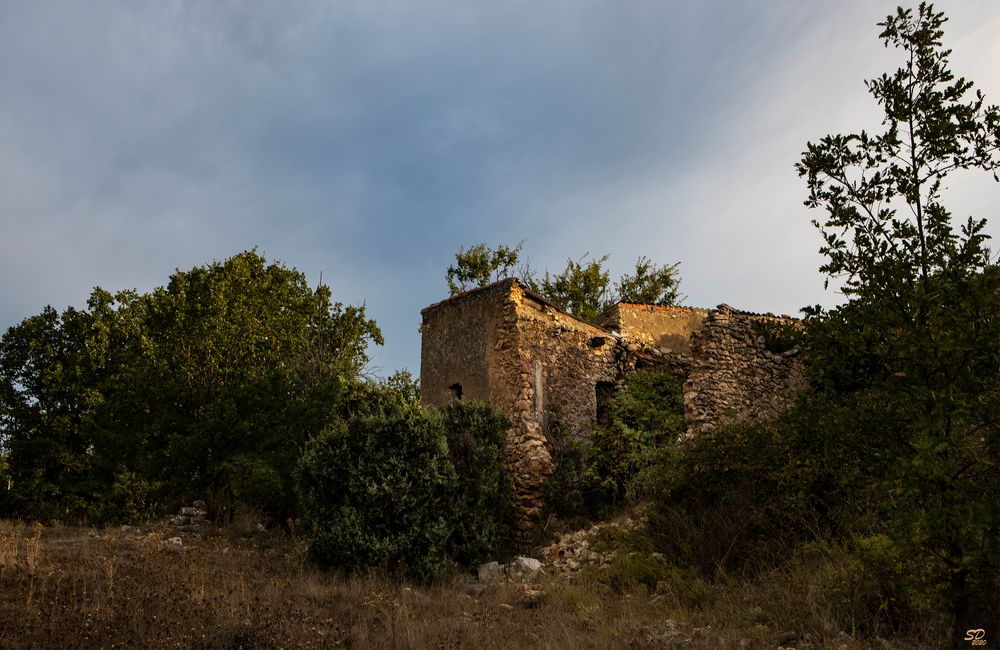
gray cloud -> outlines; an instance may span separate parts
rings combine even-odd
[[[150,288],[165,281],[172,269],[205,263],[255,246],[318,279],[320,271],[341,300],[366,303],[388,338],[375,363],[382,372],[419,365],[419,309],[444,295],[443,273],[458,247],[479,241],[515,243],[525,238],[534,266],[558,268],[568,255],[611,253],[613,271],[621,272],[640,254],[681,265],[692,304],[730,303],[781,312],[837,297],[824,293],[802,185],[791,168],[809,138],[878,124],[860,81],[896,65],[876,40],[874,23],[894,8],[892,3],[680,3],[648,2],[370,3],[130,2],[107,0],[88,3],[12,1],[0,6],[0,255],[0,327],[12,324],[47,304],[81,304],[92,286]],[[985,2],[941,4],[952,18],[945,36],[955,50],[954,67],[997,99],[999,8]],[[962,178],[952,185],[957,212],[982,214],[994,207],[995,186]]]

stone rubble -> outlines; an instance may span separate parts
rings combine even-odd
[[[516,582],[527,583],[536,580],[542,571],[542,562],[535,558],[516,556],[513,561],[507,564],[500,564],[496,561],[485,563],[479,566],[477,574],[480,583],[489,584],[504,582]]]
[[[598,550],[594,548],[595,541],[604,531],[612,530],[625,532],[634,530],[644,524],[642,518],[628,517],[622,520],[596,524],[586,529],[575,531],[557,536],[555,541],[542,551],[542,555],[555,573],[571,575],[588,566],[603,567],[608,565],[622,553],[618,549]],[[661,554],[654,554],[662,558]]]
[[[201,500],[197,500],[189,507],[181,507],[178,514],[169,518],[168,524],[178,531],[185,533],[198,533],[203,532],[208,523],[207,516],[207,508],[205,502]]]

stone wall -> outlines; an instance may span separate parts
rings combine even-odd
[[[657,348],[663,352],[681,355],[691,355],[691,335],[700,328],[709,311],[704,309],[676,306],[665,306],[622,303],[618,303],[607,311],[602,317],[601,324],[617,331],[627,343]]]
[[[600,381],[612,382],[615,378],[614,339],[603,329],[569,316],[526,291],[520,284],[515,283],[508,298],[513,305],[516,324],[514,329],[517,375],[497,384],[494,391],[495,402],[515,423],[511,448],[513,456],[509,461],[523,524],[529,527],[542,509],[541,486],[554,469],[546,438],[554,412],[558,413],[564,426],[571,434],[584,435],[589,433],[596,416],[596,385]],[[516,395],[505,395],[511,386]]]
[[[691,340],[693,333],[700,328],[709,311],[704,309],[676,306],[664,306],[623,303],[618,303],[602,314],[599,324],[613,330],[621,336],[622,343],[640,360],[640,364],[652,364],[666,366],[681,377],[689,374],[691,363]]]
[[[688,435],[710,432],[720,426],[736,422],[767,419],[792,406],[797,393],[806,386],[805,371],[797,350],[793,349],[780,353],[769,350],[757,324],[797,324],[795,319],[743,312],[721,304],[716,310],[711,311],[701,327],[692,337],[692,367],[684,386],[685,417]]]
[[[554,468],[547,440],[556,412],[567,434],[588,436],[598,414],[598,391],[619,387],[629,372],[642,365],[661,365],[686,378],[684,400],[688,434],[705,433],[730,422],[770,417],[791,405],[796,392],[805,385],[805,373],[796,352],[772,353],[759,331],[760,323],[795,323],[793,319],[741,312],[724,305],[712,311],[691,308],[620,304],[605,313],[601,326],[576,319],[529,292],[517,279],[510,279],[445,300],[422,310],[421,399],[425,405],[444,407],[456,399],[488,401],[505,414],[513,425],[508,434],[507,468],[511,472],[522,527],[532,526],[541,510],[541,486]]]
[[[596,389],[599,382],[614,383],[618,378],[617,364],[622,360],[621,348],[607,330],[572,317],[526,291],[518,280],[508,280],[440,302],[423,310],[421,380],[421,402],[442,408],[458,397],[452,386],[461,385],[461,398],[488,401],[503,412],[513,424],[508,435],[508,469],[511,474],[522,525],[531,526],[541,509],[541,486],[554,468],[545,439],[553,413],[559,412],[563,425],[572,433],[586,435],[594,423],[597,408]]]
[[[445,407],[455,398],[490,402],[492,396],[492,370],[497,366],[496,353],[496,342],[512,324],[504,320],[504,305],[510,287],[501,284],[494,284],[430,306],[422,310],[421,341],[421,400],[426,405]]]

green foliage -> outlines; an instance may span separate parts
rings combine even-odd
[[[657,265],[645,257],[641,257],[636,261],[634,274],[622,276],[615,286],[616,302],[659,305],[676,305],[685,298],[680,293],[680,279],[678,273],[679,262],[671,265]]]
[[[558,308],[583,320],[594,321],[606,307],[613,303],[609,295],[609,275],[603,266],[609,256],[588,260],[589,253],[576,260],[568,259],[566,267],[561,273],[552,276],[548,271],[539,282],[529,278],[528,285],[531,290],[549,301]]]
[[[556,467],[544,486],[546,508],[571,524],[606,517],[625,504],[636,484],[637,479],[655,462],[665,445],[671,444],[684,428],[682,386],[680,379],[663,369],[649,368],[632,374],[625,385],[610,398],[606,406],[607,420],[597,424],[588,439],[574,439],[565,430],[557,413],[551,416],[547,432],[549,447]]]
[[[393,573],[408,574],[418,579],[431,580],[448,568],[446,548],[452,529],[449,510],[451,495],[456,487],[457,478],[448,457],[447,445],[439,417],[415,408],[405,408],[380,417],[360,416],[327,428],[308,443],[299,463],[298,488],[302,513],[302,525],[310,544],[311,556],[319,562],[353,571],[368,567],[377,567]]]
[[[891,493],[895,501],[887,513],[886,530],[924,579],[922,594],[940,594],[961,626],[974,608],[988,608],[986,594],[997,590],[999,529],[1000,426],[985,396],[993,393],[1000,368],[1000,270],[986,247],[985,220],[969,220],[958,229],[941,200],[945,178],[954,171],[976,169],[995,173],[1000,166],[1000,111],[972,89],[972,82],[953,76],[941,41],[944,16],[923,3],[916,12],[900,9],[883,23],[882,40],[904,52],[904,66],[867,83],[869,91],[884,110],[884,133],[829,136],[809,146],[797,168],[807,178],[810,195],[805,205],[826,210],[826,219],[814,222],[823,234],[824,273],[841,280],[848,303],[834,310],[811,309],[805,348],[815,388],[837,394],[864,393],[859,399],[884,414],[876,431],[859,418],[832,435],[847,436],[865,430],[886,471],[866,479],[873,489]]]
[[[659,266],[643,256],[637,259],[634,273],[623,275],[611,289],[609,272],[603,267],[609,255],[589,260],[589,252],[578,259],[568,259],[565,269],[556,275],[546,272],[540,280],[526,262],[518,269],[521,278],[531,291],[561,309],[583,320],[594,321],[605,310],[618,302],[626,302],[661,305],[672,305],[682,299],[679,289],[678,263]],[[492,249],[482,242],[455,254],[456,264],[449,267],[446,275],[450,296],[478,287],[482,287],[509,276],[518,265],[523,242],[512,248],[502,245]]]
[[[541,280],[537,280],[529,273],[524,276],[529,289],[562,310],[586,321],[595,321],[601,313],[618,302],[625,302],[660,305],[671,305],[682,299],[679,291],[680,281],[677,271],[679,264],[659,266],[641,256],[636,262],[634,275],[624,274],[611,289],[609,273],[603,266],[608,259],[607,255],[594,259],[588,259],[589,253],[576,260],[568,259],[564,270],[555,276],[547,272]]]
[[[787,532],[801,529],[800,510],[783,501],[781,468],[788,454],[774,430],[763,426],[739,426],[690,440],[685,444],[666,448],[654,469],[644,474],[646,492],[651,495],[654,506],[649,514],[649,529],[659,549],[681,565],[697,567],[707,577],[721,570],[733,573],[754,573],[768,566],[777,554],[768,540],[776,540],[782,547],[795,545]]]
[[[444,429],[448,444],[449,456],[457,477],[457,485],[454,493],[453,512],[454,529],[448,545],[449,557],[461,566],[472,567],[505,554],[512,549],[514,513],[510,477],[503,467],[507,448],[506,437],[510,424],[499,412],[485,404],[456,401],[444,413]]]
[[[98,517],[105,520],[134,522],[151,519],[166,512],[165,508],[155,500],[155,495],[159,490],[157,485],[151,483],[135,473],[121,467],[114,477],[109,496],[101,505],[103,509]]]
[[[382,393],[372,409],[330,427],[308,442],[299,464],[297,487],[302,511],[302,525],[314,560],[352,572],[368,568],[378,568],[424,581],[434,580],[456,565],[471,566],[506,549],[510,539],[512,516],[510,484],[502,469],[507,421],[486,405],[459,403],[440,413],[406,402],[376,386],[365,389],[372,396]]]
[[[209,496],[212,506],[230,514],[237,501],[249,497],[281,520],[293,509],[291,477],[302,443],[336,416],[335,405],[367,360],[366,345],[381,342],[381,333],[361,308],[332,303],[328,287],[309,288],[302,274],[249,251],[222,262],[173,273],[167,286],[142,295],[132,292],[113,294],[95,288],[84,311],[70,308],[60,314],[50,307],[7,331],[0,343],[0,436],[9,450],[14,508],[19,516],[83,516],[95,518],[126,516],[137,503],[153,508]],[[141,498],[121,496],[140,485]]]
[[[397,394],[403,402],[417,404],[420,400],[420,396],[419,379],[415,379],[408,370],[398,370],[386,379],[382,381],[382,386],[391,393]]]
[[[999,616],[994,596],[1000,589],[1000,406],[1000,271],[985,245],[984,222],[971,220],[957,229],[940,198],[946,174],[965,169],[997,170],[1000,117],[964,79],[953,79],[940,38],[944,17],[924,3],[916,11],[900,10],[882,24],[885,43],[903,50],[905,63],[898,71],[867,83],[885,113],[884,133],[827,137],[809,146],[797,168],[809,184],[808,206],[826,211],[815,223],[824,238],[822,271],[840,282],[848,301],[833,310],[809,309],[804,332],[757,329],[772,351],[799,345],[807,362],[812,388],[792,411],[769,423],[733,425],[666,450],[647,483],[656,496],[649,529],[665,554],[708,575],[721,572],[755,576],[811,548],[826,545],[842,557],[825,588],[833,589],[844,626],[871,636],[916,623],[923,616],[950,613],[958,633]]]
[[[586,479],[588,445],[584,441],[574,438],[573,433],[566,427],[560,410],[554,408],[548,415],[545,429],[546,443],[554,466],[552,474],[546,479],[542,487],[542,496],[546,511],[556,515],[572,528],[586,523],[591,499],[590,486]]]
[[[456,263],[448,268],[446,278],[451,296],[475,288],[485,286],[508,276],[511,270],[517,266],[519,255],[523,245],[523,241],[513,248],[501,244],[492,250],[484,242],[472,246],[467,250],[461,247],[455,257]]]
[[[772,353],[779,354],[798,348],[801,344],[803,331],[797,323],[780,321],[762,320],[755,320],[750,324],[754,335],[763,338],[765,348]]]

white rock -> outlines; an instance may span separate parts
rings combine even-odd
[[[514,571],[532,576],[536,574],[541,570],[542,564],[538,559],[520,556],[517,556],[511,564],[511,567]]]
[[[478,572],[478,580],[483,583],[496,582],[500,580],[501,575],[499,562],[494,561],[479,565]]]

